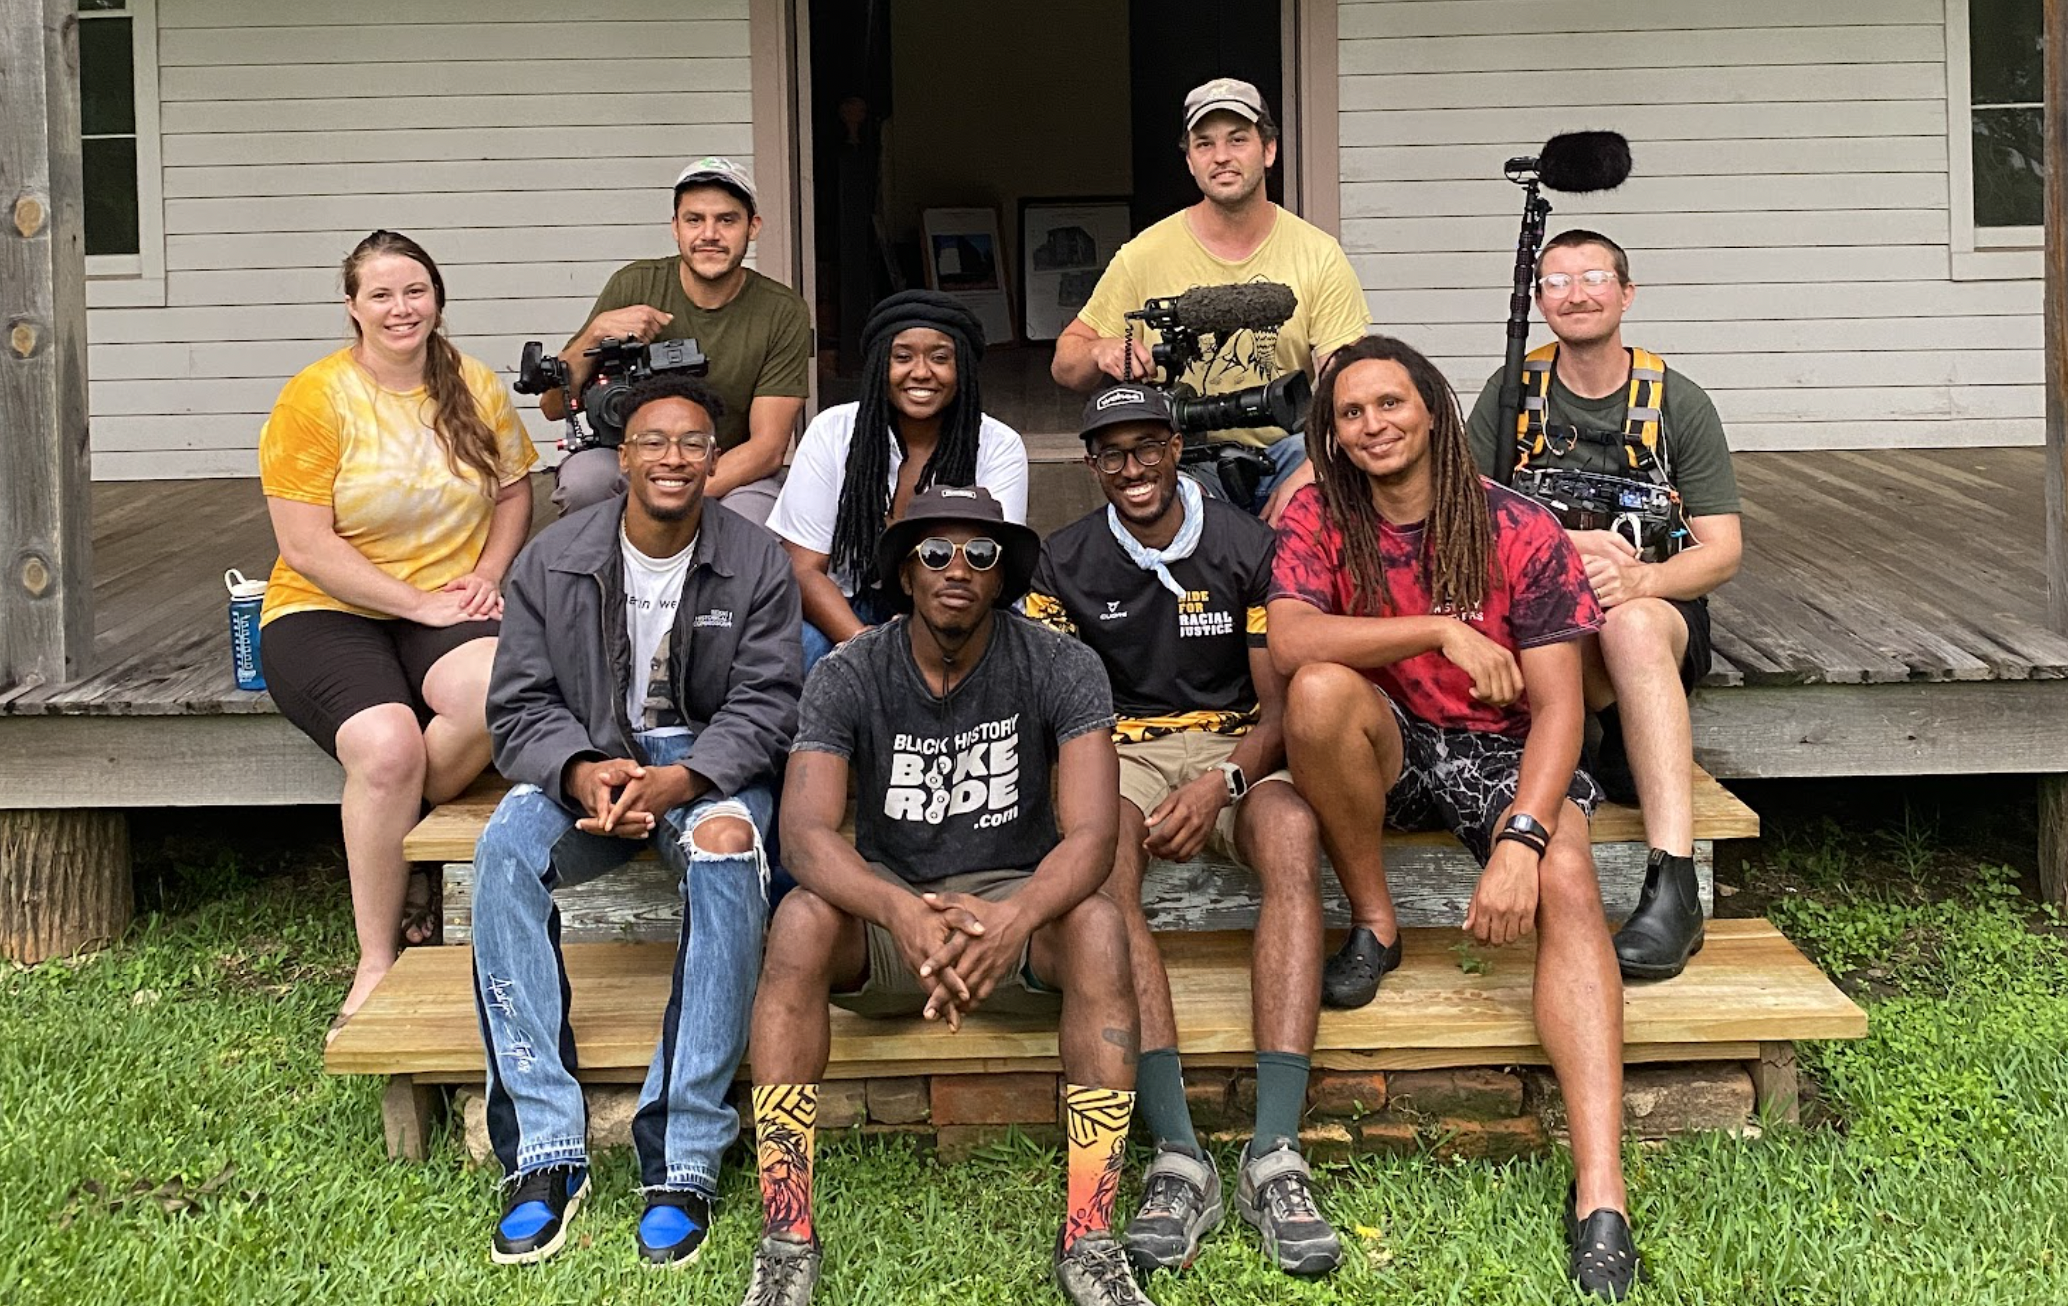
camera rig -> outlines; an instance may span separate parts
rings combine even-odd
[[[679,339],[648,344],[633,337],[610,337],[584,352],[584,356],[595,360],[595,369],[578,399],[571,392],[572,369],[564,359],[546,352],[542,341],[525,342],[514,388],[520,394],[540,394],[555,388],[570,392],[567,407],[567,433],[562,445],[569,454],[591,447],[617,447],[622,441],[629,411],[626,406],[632,385],[658,373],[681,372],[700,377],[708,374],[709,362],[694,339]],[[585,413],[593,430],[582,421]]]
[[[1514,473],[1514,489],[1553,510],[1567,530],[1607,530],[1626,540],[1637,552],[1640,562],[1659,562],[1679,551],[1688,537],[1679,496],[1668,486],[1619,476],[1561,468],[1522,467]]]

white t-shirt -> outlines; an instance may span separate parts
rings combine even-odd
[[[627,698],[627,716],[635,732],[666,735],[689,733],[678,705],[674,701],[669,672],[672,639],[681,593],[696,544],[695,537],[681,552],[668,559],[651,559],[634,546],[621,528],[627,631],[630,641],[632,675]]]
[[[767,524],[776,535],[814,552],[831,554],[841,488],[859,404],[849,403],[823,410],[803,432],[782,491]],[[1028,458],[1018,432],[985,414],[980,419],[976,482],[998,501],[1008,521],[1025,524],[1027,502]],[[895,440],[890,449],[889,483],[893,491],[903,458]],[[835,574],[834,578],[844,594],[852,597],[856,591],[855,578]]]

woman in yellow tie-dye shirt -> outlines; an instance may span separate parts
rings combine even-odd
[[[360,957],[338,1024],[355,1012],[393,963],[402,942],[422,942],[432,930],[428,881],[413,894],[401,843],[426,803],[457,796],[491,760],[483,709],[502,607],[499,583],[526,538],[532,509],[527,473],[538,458],[493,370],[460,354],[441,332],[445,287],[431,256],[407,236],[377,230],[346,258],[342,276],[356,343],[308,366],[285,386],[260,437],[261,477],[280,553],[265,599],[261,651],[267,683],[280,712],[338,759],[345,770],[342,816]]]

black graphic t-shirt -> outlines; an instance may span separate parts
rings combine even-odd
[[[972,870],[1033,870],[1058,842],[1049,782],[1061,745],[1091,731],[1111,728],[1114,719],[1107,682],[1097,658],[1083,645],[1011,612],[1000,612],[981,662],[945,698],[933,695],[913,659],[907,618],[901,617],[858,635],[817,663],[806,682],[793,751],[827,752],[849,759],[856,791],[855,845],[863,859],[884,864],[911,883],[928,883]]]
[[[1201,537],[1192,555],[1169,564],[1171,575],[1188,591],[1182,600],[1152,572],[1135,565],[1114,537],[1104,508],[1054,533],[1046,540],[1025,605],[1029,616],[1088,643],[1104,665],[1119,716],[1116,738],[1131,743],[1191,729],[1240,736],[1256,721],[1258,703],[1249,663],[1250,650],[1266,645],[1265,606],[1271,583],[1276,534],[1258,519],[1222,500],[1204,499]]]

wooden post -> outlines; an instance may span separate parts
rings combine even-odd
[[[74,0],[0,0],[0,206],[0,321],[6,344],[0,351],[0,689],[31,679],[48,683],[88,673],[93,640],[91,596],[85,297],[77,22]]]
[[[2044,201],[2046,402],[2045,407],[2046,487],[2045,527],[2049,614],[2053,628],[2068,634],[2068,0],[2044,0]],[[2039,870],[2043,898],[2068,908],[2068,775],[2054,774],[2039,778],[2040,835]]]
[[[1793,1042],[1762,1042],[1759,1059],[1748,1066],[1753,1082],[1756,1112],[1762,1121],[1798,1123],[1800,1119],[1800,1097],[1799,1072]]]
[[[126,813],[120,809],[0,810],[0,956],[25,965],[109,945],[122,933],[134,911]]]

